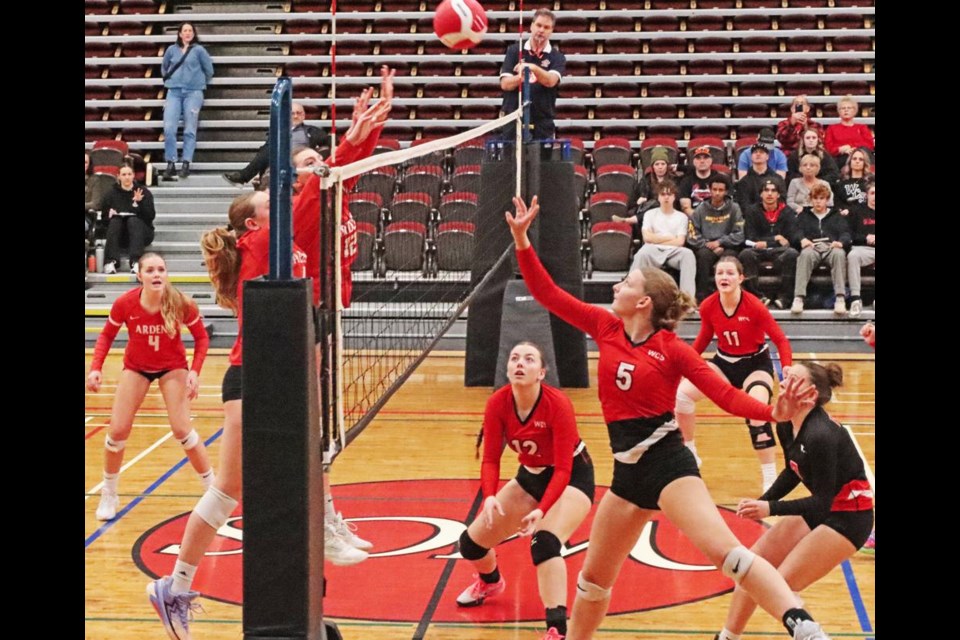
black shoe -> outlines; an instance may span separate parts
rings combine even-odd
[[[176,181],[176,171],[174,162],[168,162],[165,170],[162,175],[162,179],[166,181]]]
[[[190,163],[186,161],[181,163],[181,168],[179,174],[179,178],[185,179],[189,177],[190,170],[189,172]]]
[[[222,174],[223,179],[227,182],[234,186],[240,187],[245,185],[247,181],[243,179],[243,178],[239,172],[230,172]]]

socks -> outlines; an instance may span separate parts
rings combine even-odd
[[[480,573],[479,576],[485,583],[490,584],[494,584],[500,581],[501,577],[498,567],[495,567],[493,571],[489,573]]]
[[[113,473],[103,472],[103,484],[102,493],[118,494],[118,481],[119,473]]]
[[[178,594],[190,591],[197,567],[186,563],[177,559],[172,575],[173,580],[170,591],[174,594]]]
[[[214,482],[216,477],[212,467],[205,473],[199,474],[201,481],[203,485],[204,489],[208,489],[212,486]]]
[[[739,634],[735,634],[731,632],[724,627],[717,637],[717,640],[740,640],[741,636]]]
[[[801,608],[790,608],[783,614],[782,621],[783,625],[788,632],[792,636],[795,628],[801,621],[808,620],[813,620],[809,613]]]
[[[564,606],[560,606],[553,608],[545,608],[545,614],[546,626],[549,630],[550,627],[556,628],[559,634],[563,636],[567,635],[567,608]]]

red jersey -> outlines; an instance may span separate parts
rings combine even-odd
[[[149,313],[140,305],[141,286],[122,294],[113,304],[107,321],[97,341],[90,371],[101,371],[106,356],[122,325],[126,323],[128,330],[128,340],[124,355],[124,368],[140,372],[156,372],[187,368],[186,351],[180,335],[180,326],[187,326],[194,338],[194,354],[191,368],[199,374],[209,346],[209,339],[196,304],[187,306],[173,338],[166,332],[162,312]]]
[[[237,241],[237,248],[241,258],[240,275],[238,281],[237,302],[238,336],[229,355],[229,361],[231,365],[242,366],[242,318],[243,282],[269,274],[269,249],[270,231],[266,228],[260,228],[255,230],[245,232]],[[294,243],[293,247],[292,274],[293,278],[306,278],[307,255]]]
[[[726,412],[754,420],[771,421],[773,409],[728,384],[715,373],[694,349],[678,338],[673,332],[661,329],[655,331],[642,343],[634,344],[627,335],[622,320],[606,310],[580,301],[556,285],[531,248],[516,252],[524,280],[536,300],[561,319],[591,335],[599,347],[598,392],[605,420],[609,424],[672,415],[676,394],[681,378],[685,377]],[[630,438],[643,446],[630,455],[619,456],[620,442],[613,442],[615,457],[626,462],[635,462],[643,452],[677,429],[675,421],[640,427],[644,432],[641,438]]]
[[[500,464],[504,443],[518,453],[519,463],[529,467],[554,466],[554,472],[539,505],[545,515],[568,485],[572,469],[574,452],[580,441],[571,401],[559,390],[541,382],[541,392],[532,410],[525,420],[519,420],[511,385],[507,384],[495,392],[487,401],[483,425],[484,448],[481,472],[481,485],[484,498],[496,495],[500,472]]]
[[[313,278],[314,306],[318,306],[320,302],[320,284],[319,277],[320,255],[320,202],[320,176],[312,175],[293,202],[293,225],[295,242],[303,248],[307,255],[307,276]],[[341,235],[341,296],[344,308],[349,307],[352,293],[352,273],[350,267],[357,255],[356,224],[349,211],[346,195],[360,177],[356,176],[344,182],[340,231]],[[345,139],[336,148],[336,162],[329,162],[329,167],[342,166],[370,156],[378,141],[381,128],[376,128],[360,146],[356,146]]]
[[[789,342],[769,311],[757,297],[747,291],[741,290],[741,298],[732,315],[728,316],[722,306],[718,292],[711,294],[700,304],[701,328],[693,344],[694,350],[701,354],[706,348],[715,334],[717,338],[719,351],[724,354],[738,357],[756,354],[765,346],[765,339],[768,335],[777,348],[783,366],[792,366],[792,351]]]

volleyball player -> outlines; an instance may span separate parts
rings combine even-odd
[[[715,279],[717,291],[706,298],[700,305],[701,328],[693,344],[694,351],[702,353],[715,335],[718,342],[717,352],[708,365],[733,386],[740,388],[762,402],[769,404],[773,396],[774,369],[765,339],[768,335],[776,346],[785,374],[792,362],[792,352],[789,342],[764,304],[757,297],[742,289],[744,278],[742,265],[735,256],[722,256],[715,266]],[[768,489],[776,477],[775,441],[771,422],[747,419],[750,438],[761,464],[763,490]],[[678,388],[675,409],[677,421],[686,445],[694,454],[699,464],[694,437],[695,427],[695,404],[704,396],[689,380],[683,380]]]
[[[149,252],[140,257],[137,279],[141,285],[120,296],[113,304],[107,321],[97,341],[86,385],[88,390],[98,393],[102,382],[102,365],[119,330],[125,323],[128,330],[128,341],[124,352],[123,369],[120,373],[105,442],[103,483],[96,519],[107,521],[115,519],[119,504],[118,482],[126,441],[132,428],[134,418],[153,381],[157,381],[166,406],[171,429],[206,488],[214,481],[214,474],[202,439],[190,423],[190,401],[197,396],[200,372],[208,349],[209,339],[196,303],[170,284],[165,260],[156,253]],[[194,354],[189,370],[181,334],[183,325],[189,329],[194,339]]]
[[[832,389],[842,384],[842,371],[838,365],[831,363],[825,366],[813,363],[794,365],[790,374],[815,386],[818,393],[815,407],[802,409],[789,421],[777,423],[777,432],[786,460],[786,466],[770,489],[757,500],[741,500],[737,514],[757,521],[772,515],[783,517],[754,544],[752,551],[775,565],[793,590],[798,593],[815,582],[857,551],[870,535],[873,525],[873,493],[866,477],[863,461],[849,432],[831,419],[823,407],[832,398]],[[719,640],[739,640],[756,605],[750,596],[737,586],[723,630],[715,637]],[[783,500],[801,482],[810,491],[811,496],[790,500]]]
[[[781,575],[765,560],[742,546],[725,524],[700,477],[694,456],[684,445],[672,413],[681,377],[686,377],[727,412],[758,420],[786,420],[813,401],[814,388],[790,377],[774,406],[766,405],[726,383],[672,329],[693,307],[693,298],[678,289],[671,276],[654,267],[635,270],[614,287],[613,313],[575,299],[555,284],[532,249],[526,232],[540,208],[535,197],[529,209],[521,199],[513,198],[517,214],[504,213],[515,241],[518,263],[531,294],[552,313],[591,335],[599,347],[599,394],[615,460],[612,486],[602,499],[595,515],[583,569],[578,577],[577,593],[568,627],[567,640],[588,640],[600,625],[608,609],[612,588],[622,565],[656,510],[661,510],[722,572],[751,593],[763,608],[782,621],[795,640],[821,640],[828,637],[804,609]]]
[[[506,588],[493,547],[519,531],[521,536],[531,536],[531,556],[537,571],[540,597],[544,604],[547,631],[542,640],[559,640],[566,632],[566,565],[561,553],[563,546],[590,511],[594,494],[594,474],[592,462],[577,429],[572,402],[560,391],[542,382],[547,372],[541,349],[530,342],[521,342],[512,349],[507,364],[508,384],[496,391],[486,404],[481,437],[483,444],[481,486],[484,499],[481,513],[460,536],[460,555],[472,562],[478,573],[476,580],[457,597],[457,605],[467,607],[482,605],[485,599],[501,593]],[[516,476],[498,491],[501,458],[505,445],[516,451],[521,465]]]

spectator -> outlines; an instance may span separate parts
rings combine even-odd
[[[324,155],[320,149],[329,145],[329,135],[319,128],[305,123],[305,109],[301,103],[293,102],[291,106],[291,134],[290,150],[300,147],[312,148]],[[251,161],[241,171],[224,173],[223,178],[229,183],[240,186],[248,182],[258,175],[262,175],[269,167],[269,151],[268,144],[264,143],[259,149]]]
[[[861,287],[861,268],[875,263],[875,182],[870,182],[867,191],[865,205],[854,207],[851,213],[852,241],[853,245],[847,257],[848,279],[851,296],[850,316],[855,318],[860,316],[862,312]]]
[[[822,263],[829,263],[836,299],[833,310],[835,314],[842,315],[847,313],[844,297],[845,291],[846,259],[845,249],[851,245],[851,238],[847,217],[841,215],[837,209],[829,207],[827,203],[830,196],[830,189],[819,183],[813,187],[810,194],[812,206],[805,209],[798,215],[793,244],[801,247],[797,265],[795,288],[795,296],[790,311],[795,314],[803,313],[808,284],[814,269]]]
[[[687,173],[679,183],[678,194],[681,210],[689,216],[693,214],[694,209],[701,203],[711,198],[711,182],[719,173],[712,169],[712,157],[709,147],[702,146],[693,150],[692,161],[693,170]]]
[[[746,248],[740,253],[739,258],[743,265],[745,278],[744,287],[759,297],[769,306],[770,301],[759,292],[759,264],[761,260],[772,260],[775,270],[781,281],[780,289],[772,304],[779,309],[787,308],[793,295],[798,251],[791,246],[796,220],[796,216],[781,199],[780,187],[776,180],[769,179],[764,182],[761,189],[760,203],[752,205],[744,212]]]
[[[772,168],[781,178],[785,178],[787,169],[787,159],[785,154],[775,146],[775,135],[773,130],[769,128],[762,128],[759,133],[757,143],[765,146],[769,152],[768,163]],[[740,154],[737,167],[738,171],[738,178],[741,179],[746,175],[752,164],[752,147],[751,150],[743,150]]]
[[[814,121],[810,113],[811,108],[806,95],[799,95],[793,99],[791,106],[791,112],[789,117],[779,122],[776,131],[776,138],[785,154],[789,157],[793,156],[795,151],[801,143],[801,139],[805,131],[813,129],[821,139],[824,134],[823,126]]]
[[[744,239],[744,220],[739,206],[728,197],[729,183],[725,175],[717,175],[710,182],[711,198],[701,203],[690,218],[687,243],[694,251],[696,259],[696,296],[698,304],[716,290],[714,267],[721,256],[736,256],[743,247]]]
[[[786,187],[781,176],[771,168],[768,163],[770,147],[765,143],[759,141],[750,148],[751,160],[751,166],[747,173],[741,177],[736,186],[736,199],[743,212],[751,205],[759,202],[761,184],[768,179],[774,179],[778,181],[781,193],[786,193]]]
[[[787,204],[798,213],[811,204],[809,197],[811,188],[819,183],[830,189],[830,184],[823,180],[816,177],[820,170],[820,158],[814,154],[804,154],[800,161],[800,167],[801,177],[796,178],[790,182],[787,195]],[[827,205],[834,206],[832,191]]]
[[[95,209],[95,204],[93,201],[93,174],[91,161],[89,152],[85,152],[85,233],[89,233],[93,227],[95,220],[93,216]]]
[[[174,180],[177,155],[177,127],[182,115],[184,125],[180,177],[185,179],[189,174],[189,166],[193,159],[195,149],[199,115],[203,102],[205,88],[214,75],[214,68],[210,57],[205,48],[199,44],[199,37],[193,24],[185,22],[180,25],[176,43],[168,47],[163,56],[161,70],[167,92],[163,111],[164,149],[167,166],[163,176],[164,180]]]
[[[666,149],[662,147],[656,147],[651,154],[651,169],[642,176],[634,185],[633,191],[628,201],[628,216],[635,215],[639,218],[648,210],[657,206],[657,187],[670,176],[669,156]]]
[[[841,180],[834,185],[835,196],[835,203],[845,216],[849,211],[850,207],[864,204],[866,200],[866,193],[867,185],[874,175],[870,168],[872,161],[870,153],[863,149],[856,149],[847,156],[847,162],[841,173]]]
[[[691,249],[685,247],[689,220],[686,215],[674,209],[676,188],[672,180],[663,180],[657,188],[659,207],[648,210],[644,215],[641,229],[644,243],[636,255],[631,270],[641,269],[648,266],[661,268],[667,266],[680,270],[680,289],[693,297],[696,292],[695,272],[696,268],[696,259]],[[626,220],[636,222],[636,216]]]
[[[840,171],[834,159],[826,150],[822,142],[822,130],[807,128],[801,135],[801,147],[788,157],[788,169],[786,181],[787,183],[800,176],[799,165],[800,159],[803,155],[810,154],[816,155],[820,160],[820,170],[816,177],[826,181],[832,185],[840,179]]]
[[[124,237],[127,238],[131,269],[134,274],[138,274],[138,261],[145,251],[145,247],[153,240],[154,234],[153,221],[155,217],[155,211],[152,193],[145,186],[134,182],[134,172],[132,167],[125,165],[119,169],[119,181],[104,197],[101,215],[107,219],[107,230],[103,273],[108,274],[116,273]]]
[[[530,93],[530,121],[533,139],[552,139],[555,134],[554,116],[558,87],[565,69],[566,58],[560,50],[553,47],[549,41],[555,26],[555,15],[548,9],[542,8],[535,11],[530,28],[530,37],[523,45],[523,55],[521,60],[519,44],[512,44],[507,50],[500,74],[500,85],[503,92],[502,113],[515,112],[519,104],[519,90],[523,81],[523,69],[529,69]],[[510,124],[503,131],[508,139],[513,137],[514,125]]]
[[[846,156],[859,147],[865,148],[872,152],[874,151],[874,135],[866,125],[856,123],[854,119],[859,109],[858,104],[851,96],[847,95],[839,100],[837,107],[841,122],[828,127],[825,136],[825,146],[828,152],[834,156],[839,165],[846,163]]]

